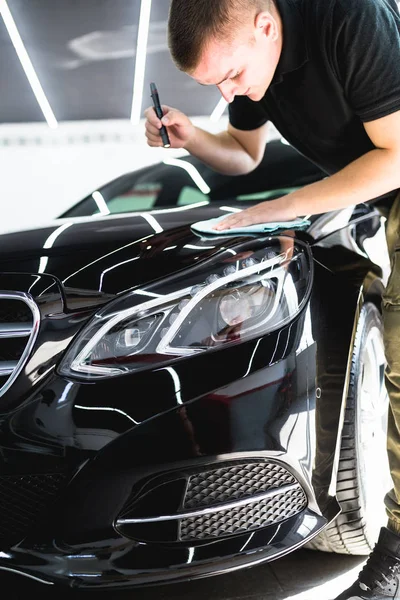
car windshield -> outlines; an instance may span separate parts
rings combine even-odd
[[[163,162],[122,175],[96,190],[62,214],[59,218],[66,218],[82,216],[111,215],[120,213],[148,211],[154,209],[215,202],[226,200],[257,201],[279,197],[325,176],[320,170],[290,147],[277,140],[268,144],[263,160],[257,169],[246,175],[238,176],[223,175],[214,171],[202,162],[190,156],[179,158],[166,158]]]

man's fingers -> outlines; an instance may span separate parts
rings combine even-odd
[[[168,126],[166,125],[171,125],[179,121],[178,120],[175,112],[173,111],[166,112],[162,120],[158,118],[153,108],[151,107],[145,111],[146,120],[146,124],[149,123],[154,127],[159,130],[163,125]]]
[[[160,147],[165,145],[163,143],[160,137],[154,139],[148,137],[147,140],[147,144],[152,147]]]
[[[147,135],[158,136],[160,135],[160,131],[158,127],[147,121],[145,124],[146,134]]]
[[[176,125],[177,127],[187,124],[187,117],[181,112],[175,109],[172,109],[164,104],[162,107],[163,108],[164,116],[161,121],[162,124],[166,126]]]
[[[145,133],[147,140],[148,145],[153,146],[159,146],[163,145],[159,129],[147,121],[145,124]]]
[[[146,124],[149,123],[155,127],[155,128],[160,129],[162,124],[161,123],[160,119],[158,119],[153,107],[148,107],[144,112],[145,116],[147,120]]]
[[[231,229],[232,228],[249,226],[262,221],[256,217],[258,216],[252,214],[251,210],[246,210],[238,214],[231,215],[227,217],[215,225],[214,229],[219,230]]]
[[[177,115],[176,111],[170,110],[165,112],[164,111],[164,115],[161,121],[163,125],[167,126],[176,123],[177,119]]]
[[[174,112],[175,109],[174,108],[164,104],[162,105],[161,106],[162,110],[164,115],[165,115],[170,112]]]
[[[215,224],[213,228],[217,230],[222,230],[228,228],[230,224],[230,221],[227,219],[223,219],[223,220],[216,224]]]
[[[226,217],[228,218],[224,219],[220,222],[215,225],[214,229],[218,230],[222,230],[231,228],[236,227],[241,225],[241,220],[242,219]]]

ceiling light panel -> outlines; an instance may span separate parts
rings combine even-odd
[[[59,122],[129,119],[132,102],[132,83],[136,52],[140,6],[140,0],[6,0],[48,98]],[[14,64],[8,77],[13,77],[16,71],[24,73],[18,61],[17,70]],[[33,100],[31,104],[38,107],[39,118],[43,118],[39,107],[29,88],[29,95]],[[0,102],[0,111],[3,116],[6,110]],[[5,29],[10,48],[16,55]],[[16,97],[15,102],[19,104],[25,99]]]
[[[33,92],[47,122],[50,128],[56,128],[58,123],[45,94],[27,51],[21,37],[16,24],[8,6],[6,0],[0,0],[0,13],[2,17],[8,33]]]
[[[151,12],[152,0],[141,0],[141,6],[139,19],[137,45],[136,53],[135,72],[133,90],[133,95],[131,115],[131,120],[133,124],[138,124],[140,120],[142,108],[143,91],[146,62],[148,39]]]

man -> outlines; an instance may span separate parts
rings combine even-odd
[[[309,214],[317,214],[383,197],[393,205],[392,214],[397,211],[397,191],[400,186],[400,18],[395,0],[172,0],[168,24],[170,50],[177,67],[202,85],[216,85],[229,104],[229,123],[227,131],[214,135],[195,127],[187,117],[177,109],[164,106],[162,123],[167,126],[172,148],[184,148],[216,170],[230,174],[242,174],[255,169],[264,154],[269,120],[293,146],[323,169],[330,176],[281,198],[262,203],[227,217],[216,226],[217,230],[271,221],[286,221]],[[397,345],[400,332],[400,262],[395,251],[390,276],[383,303],[387,367],[386,378],[390,399],[388,450],[394,489],[384,498],[389,522],[381,531],[379,539],[358,580],[336,600],[400,599],[400,350]],[[162,146],[159,130],[162,124],[150,107],[146,112],[146,135],[149,146]],[[398,235],[396,221],[393,230]],[[396,238],[394,248],[400,247]]]

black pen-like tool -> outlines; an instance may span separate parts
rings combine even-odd
[[[158,118],[162,120],[163,112],[161,106],[157,89],[155,83],[150,83],[151,98],[152,98],[154,109]],[[166,127],[162,125],[160,132],[161,137],[163,142],[163,146],[166,148],[170,147],[170,142]]]

